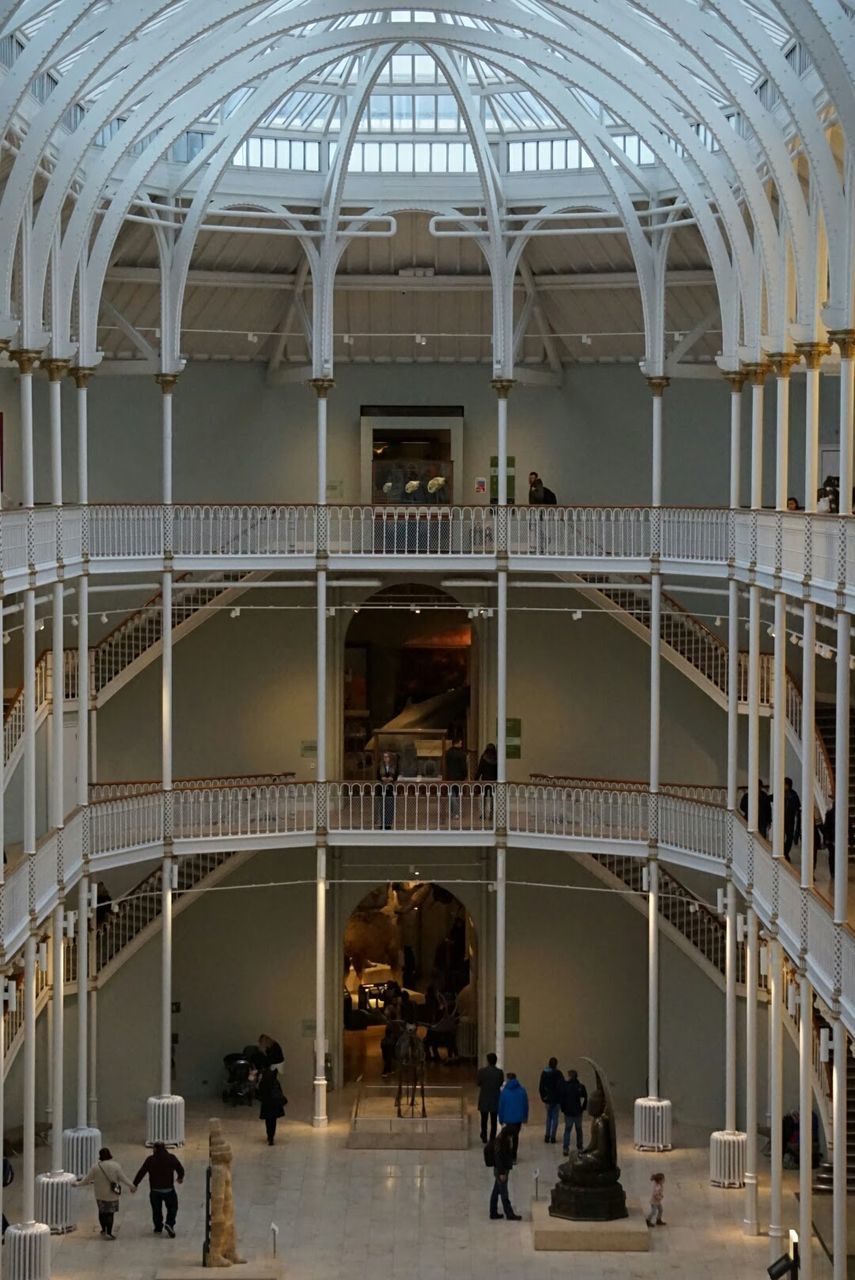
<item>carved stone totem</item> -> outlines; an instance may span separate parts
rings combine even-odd
[[[210,1201],[211,1216],[210,1245],[205,1261],[206,1267],[225,1267],[245,1262],[237,1253],[231,1166],[233,1157],[231,1147],[223,1134],[221,1120],[213,1118],[209,1123],[209,1160],[211,1168]]]

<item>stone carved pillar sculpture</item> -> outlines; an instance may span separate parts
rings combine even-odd
[[[233,1157],[230,1144],[224,1136],[220,1119],[212,1118],[209,1123],[209,1161],[211,1169],[210,1194],[210,1242],[205,1261],[205,1267],[225,1267],[246,1262],[237,1252],[231,1166]]]

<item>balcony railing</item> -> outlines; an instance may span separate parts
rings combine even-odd
[[[446,783],[408,781],[394,783],[332,782],[327,785],[327,824],[330,832],[347,833],[375,832],[444,834],[485,833],[494,831],[496,784]]]
[[[329,506],[326,513],[329,554],[339,556],[493,556],[497,548],[496,509],[484,506],[450,507],[384,505],[380,506]]]

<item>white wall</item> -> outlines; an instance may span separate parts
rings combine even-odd
[[[311,501],[314,495],[314,395],[297,384],[268,388],[262,364],[191,364],[179,380],[175,399],[174,484],[177,501]],[[650,500],[650,395],[635,366],[568,366],[562,388],[516,388],[510,400],[509,451],[516,456],[520,484],[531,467],[539,471],[564,503],[630,503]],[[429,365],[342,366],[329,402],[329,481],[342,483],[342,501],[359,500],[359,405],[365,403],[461,403],[465,410],[463,484],[458,500],[474,501],[474,477],[488,474],[490,455],[495,452],[495,398],[487,366]],[[150,376],[114,377],[101,373],[90,386],[90,489],[92,501],[157,501],[160,495],[160,391]],[[724,380],[674,380],[665,397],[665,502],[719,504],[727,500],[729,389]],[[7,492],[13,500],[21,497],[17,374],[0,372],[0,411],[4,412]],[[35,377],[37,498],[49,499],[47,384],[42,376]],[[74,500],[76,489],[74,388],[70,379],[63,382],[64,456],[67,499]],[[794,374],[792,399],[791,490],[801,494],[803,379]],[[837,443],[838,379],[823,379],[821,406],[823,444]],[[772,500],[774,466],[774,386],[766,394],[765,496]],[[747,478],[749,393],[745,392],[743,470]]]

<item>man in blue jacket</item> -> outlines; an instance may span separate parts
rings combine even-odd
[[[544,1142],[549,1143],[555,1143],[561,1106],[562,1089],[564,1084],[562,1072],[558,1070],[557,1058],[551,1057],[546,1068],[541,1073],[539,1085],[539,1095],[546,1108],[546,1124]]]
[[[515,1073],[509,1071],[500,1096],[498,1115],[499,1123],[507,1129],[511,1138],[511,1158],[516,1164],[520,1131],[523,1124],[527,1122],[529,1113],[528,1093],[520,1083]]]

